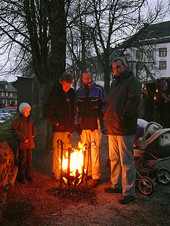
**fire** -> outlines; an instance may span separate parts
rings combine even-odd
[[[84,162],[85,154],[84,156],[85,148],[79,141],[78,145],[78,149],[73,149],[73,147],[70,151],[70,164],[68,164],[69,159],[68,157],[68,153],[67,151],[65,159],[63,156],[62,166],[63,178],[64,183],[68,185],[68,181],[69,181],[69,185],[76,185],[80,184],[83,179],[84,174],[86,171],[86,169],[84,167]],[[68,166],[69,168],[69,174],[68,171]]]

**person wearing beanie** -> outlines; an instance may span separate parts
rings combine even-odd
[[[36,135],[37,134],[36,130],[35,125],[30,115],[31,107],[28,103],[24,102],[19,105],[19,113],[17,118],[13,123],[11,130],[11,132],[15,140],[17,141],[19,153],[18,173],[18,179],[20,183],[25,184],[27,179],[29,182],[34,180],[32,173],[31,167],[32,159],[32,150],[35,146],[34,140],[33,139]]]
[[[31,111],[31,107],[28,103],[24,102],[20,104],[19,107],[19,112],[21,112],[26,108],[30,108]]]

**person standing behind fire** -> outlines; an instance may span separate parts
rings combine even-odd
[[[96,84],[92,79],[92,77],[90,73],[89,72],[85,72],[82,76],[83,87],[81,87],[77,90],[76,95],[77,93],[77,113],[75,119],[75,125],[79,125],[81,130],[82,130],[81,137],[81,142],[87,145],[89,152],[91,147],[91,152],[87,154],[91,157],[87,159],[89,163],[88,166],[88,177],[92,176],[92,180],[90,184],[89,182],[89,187],[96,187],[99,183],[101,178],[100,159],[99,151],[101,140],[102,135],[100,129],[100,119],[103,118],[104,110],[104,106],[106,99],[106,95],[104,89]]]
[[[164,101],[164,110],[163,108],[164,112],[161,114],[162,118],[162,124],[164,128],[170,128],[170,89],[168,85],[168,83],[165,78],[164,80],[163,78],[162,78],[159,85],[160,87],[159,91]]]
[[[63,150],[64,156],[66,152],[71,146],[71,139],[72,133],[74,130],[74,110],[75,96],[75,92],[71,87],[71,85],[73,81],[73,77],[68,73],[63,73],[63,74],[60,79],[60,84],[54,86],[54,87],[51,93],[48,98],[45,109],[45,113],[47,117],[52,124],[53,128],[53,149],[54,147],[53,158],[52,175],[58,182],[60,179],[60,163],[61,149],[60,144],[57,143],[58,140],[61,140],[63,144]]]
[[[112,60],[112,66],[115,80],[112,82],[108,98],[108,106],[105,117],[106,117],[106,126],[108,131],[109,147],[109,155],[111,166],[111,174],[110,178],[111,182],[111,187],[106,187],[105,190],[106,193],[119,193],[123,192],[123,198],[118,201],[122,204],[127,204],[131,202],[135,199],[135,183],[136,175],[134,157],[133,153],[134,137],[136,131],[137,123],[137,111],[140,101],[141,89],[140,84],[137,79],[129,69],[124,59],[119,57]]]

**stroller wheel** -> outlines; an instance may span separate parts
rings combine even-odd
[[[143,177],[139,180],[138,184],[138,188],[141,193],[145,195],[151,195],[153,193],[154,189],[154,184],[152,180],[153,179],[151,179],[148,177]]]
[[[158,169],[157,175],[158,181],[161,183],[166,185],[170,183],[170,172],[168,170],[164,169],[160,169],[159,171]]]

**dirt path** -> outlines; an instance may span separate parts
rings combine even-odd
[[[149,197],[143,195],[137,191],[136,194],[136,201],[132,204],[126,206],[119,204],[118,200],[122,194],[106,194],[104,191],[104,187],[109,186],[109,177],[110,171],[106,166],[106,162],[108,155],[108,148],[107,137],[103,135],[101,153],[102,180],[100,185],[94,189],[88,189],[85,183],[75,189],[64,191],[59,195],[56,189],[58,185],[55,180],[51,178],[52,151],[40,150],[33,153],[33,164],[34,174],[36,179],[34,183],[28,183],[25,185],[21,185],[16,181],[15,185],[9,197],[3,220],[0,225],[10,225],[14,226],[23,225],[43,226],[48,225],[75,225],[73,226],[102,225],[104,226],[109,225],[155,225],[170,225],[170,185],[165,186],[160,184],[157,185],[154,193]],[[78,135],[74,134],[74,143],[79,139]]]

